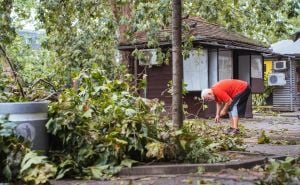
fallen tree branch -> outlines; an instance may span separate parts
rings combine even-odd
[[[43,82],[47,84],[52,87],[55,92],[57,92],[56,87],[55,89],[54,85],[47,81],[43,79],[38,79],[31,87],[31,88],[38,84],[39,82]]]
[[[13,75],[19,87],[20,92],[23,98],[25,97],[25,94],[21,83],[19,79],[18,78],[17,72],[15,70],[11,61],[7,55],[7,54],[3,46],[0,43],[0,49],[6,61],[9,65],[11,69]]]

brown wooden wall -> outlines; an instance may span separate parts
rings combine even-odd
[[[251,78],[251,89],[252,93],[262,93],[264,90],[264,79],[262,78]]]
[[[145,71],[147,75],[147,89],[146,98],[152,99],[157,98],[165,103],[165,107],[169,115],[171,116],[172,97],[167,91],[168,85],[167,87],[168,82],[172,79],[172,68],[171,64],[169,65],[164,64],[160,66],[153,66],[144,70],[144,66],[139,66],[139,72]],[[196,92],[189,92],[184,96],[183,102],[188,105],[186,118],[192,118],[203,117],[207,118],[215,116],[215,112],[216,110],[214,102],[207,102],[208,108],[203,110],[203,105],[199,100],[195,100],[195,97],[201,98],[201,90]],[[251,100],[248,100],[248,103],[245,117],[253,117],[252,113]],[[143,96],[143,93],[140,94]]]

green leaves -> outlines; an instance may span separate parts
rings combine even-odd
[[[64,155],[59,155],[59,158],[55,158],[56,163],[67,164],[59,166],[59,170],[58,177],[61,178],[65,175],[72,176],[84,176],[90,178],[105,178],[119,171],[122,166],[130,166],[138,159],[146,157],[144,151],[148,142],[155,140],[157,136],[156,127],[159,120],[159,113],[162,109],[162,105],[158,102],[154,101],[148,106],[143,99],[134,94],[129,85],[130,75],[122,79],[109,80],[103,71],[95,68],[82,72],[75,78],[79,81],[78,90],[70,89],[66,89],[60,96],[58,102],[53,102],[50,107],[50,119],[46,126],[49,132],[58,138],[64,150],[62,151]],[[161,156],[152,156],[156,158]]]
[[[14,128],[15,128],[17,124],[9,121],[7,121],[5,117],[1,117],[0,122],[0,178],[2,182],[13,182],[17,180],[16,176],[18,176],[20,169],[20,165],[22,158],[26,152],[27,148],[26,144],[21,137],[17,137],[14,133]]]
[[[273,159],[265,166],[264,170],[266,174],[265,178],[257,182],[256,184],[265,185],[271,185],[292,184],[296,184],[300,182],[300,157],[296,158],[288,157],[284,160],[275,160]]]
[[[14,134],[14,130],[17,125],[16,123],[5,120],[7,119],[0,118],[0,137],[6,137],[10,136]]]
[[[35,184],[43,184],[47,182],[49,178],[54,177],[56,173],[57,169],[54,165],[50,164],[46,159],[48,158],[45,156],[40,156],[36,154],[38,153],[32,152],[28,152],[24,157],[21,164],[20,177],[26,182],[27,182]]]
[[[91,68],[96,63],[101,69],[105,69],[110,77],[114,76],[113,72],[118,66],[115,61],[116,48],[115,50],[117,36],[115,34],[117,28],[113,18],[109,3],[100,1],[86,1],[76,0],[66,3],[56,0],[51,1],[40,1],[38,9],[38,17],[46,31],[48,35],[47,42],[44,43],[50,50],[56,52],[57,54],[58,65],[62,66],[62,68],[56,70],[64,76],[70,79],[75,76],[72,74],[78,74],[81,70]]]
[[[210,163],[227,161],[227,158],[219,154],[220,151],[233,150],[243,150],[243,142],[242,138],[229,136],[229,135],[224,133],[224,126],[216,125],[209,125],[206,121],[198,119],[199,120],[191,120],[185,121],[182,129],[170,134],[175,136],[179,145],[181,149],[182,156],[184,161],[188,162],[197,163]]]
[[[123,166],[131,168],[133,164],[139,162],[131,159],[124,159],[123,161],[122,159],[121,166]]]
[[[162,159],[166,156],[164,156],[165,152],[164,149],[165,151],[165,144],[160,142],[150,142],[152,143],[148,143],[145,147],[147,150],[146,156],[150,158],[155,157],[153,158]]]
[[[270,138],[266,135],[265,130],[262,130],[258,139],[258,144],[261,144],[270,143]]]
[[[186,14],[199,16],[209,21],[219,23],[223,25],[227,28],[241,33],[252,38],[269,44],[279,40],[279,39],[286,38],[294,32],[295,28],[299,27],[299,21],[295,23],[294,19],[299,19],[299,7],[296,8],[296,0],[278,1],[255,0],[241,1],[231,0],[219,2],[218,0],[203,0],[201,1],[195,1],[191,3],[187,1],[184,2],[184,10]]]

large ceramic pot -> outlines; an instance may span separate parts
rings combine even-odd
[[[31,141],[32,143],[31,149],[36,150],[40,150],[47,151],[48,147],[48,134],[46,130],[45,125],[48,119],[48,102],[20,102],[16,103],[0,103],[0,115],[8,115],[8,120],[17,123],[16,132],[19,135]]]

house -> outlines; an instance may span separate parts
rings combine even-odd
[[[252,93],[259,93],[263,92],[264,85],[263,76],[263,58],[262,53],[268,53],[272,52],[268,48],[261,44],[240,34],[228,31],[220,25],[209,23],[202,19],[197,17],[183,19],[184,24],[189,25],[191,33],[193,37],[193,48],[189,52],[189,56],[184,59],[183,66],[184,75],[183,79],[186,84],[187,93],[184,97],[184,103],[188,106],[187,111],[190,117],[215,117],[215,106],[213,102],[204,110],[202,103],[199,99],[201,92],[204,88],[208,88],[218,81],[224,79],[241,79],[249,82],[252,88]],[[139,78],[139,74],[147,74],[146,78],[147,84],[145,89],[141,92],[141,96],[152,99],[157,98],[165,102],[167,110],[171,110],[172,95],[164,93],[168,87],[168,83],[172,80],[172,65],[171,56],[169,59],[169,64],[163,63],[161,64],[157,63],[158,54],[156,49],[147,47],[147,33],[137,33],[135,36],[136,38],[133,43],[120,43],[118,49],[124,54],[126,52],[129,60],[128,67],[130,72],[134,74],[135,78]],[[171,42],[170,37],[171,33],[171,29],[164,29],[159,33],[159,48],[164,52],[168,52],[171,47]],[[131,53],[136,49],[145,53],[145,60],[140,60],[127,53]],[[252,109],[251,98],[249,98],[245,117],[252,117]]]
[[[299,32],[294,34],[294,39],[282,40],[271,45],[271,49],[275,52],[271,55],[265,56],[265,60],[272,61],[272,71],[269,75],[268,80],[268,84],[273,87],[273,109],[280,111],[296,111],[300,110],[300,38],[300,30]]]
[[[25,43],[28,45],[33,49],[40,49],[41,47],[41,40],[40,42],[41,37],[45,36],[45,35],[44,31],[40,31],[26,30],[18,30],[17,33],[23,38]]]

